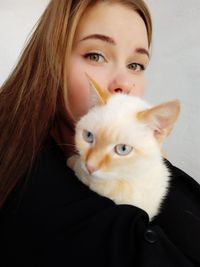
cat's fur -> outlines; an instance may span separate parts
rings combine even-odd
[[[168,191],[170,174],[164,162],[161,151],[161,145],[164,138],[170,131],[174,122],[176,121],[179,111],[179,105],[178,101],[174,101],[162,104],[151,108],[147,102],[137,97],[130,96],[123,94],[116,94],[112,96],[102,96],[101,92],[97,92],[99,99],[99,103],[95,106],[84,116],[79,120],[76,126],[75,144],[79,155],[74,156],[68,160],[68,164],[75,172],[78,178],[92,190],[111,199],[118,204],[130,204],[139,207],[146,211],[151,219],[159,212],[162,202]],[[118,155],[116,149],[118,144],[125,144],[133,148],[128,155]],[[91,142],[85,141],[86,130],[93,134],[94,140]]]

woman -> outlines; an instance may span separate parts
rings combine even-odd
[[[200,189],[198,184],[185,173],[168,163],[172,173],[171,189],[159,216],[150,224],[146,213],[138,208],[126,205],[117,206],[110,200],[96,194],[83,185],[66,166],[66,159],[73,151],[74,121],[86,112],[90,105],[88,82],[85,75],[85,71],[111,93],[123,92],[127,94],[142,96],[144,87],[144,70],[148,64],[151,39],[151,20],[149,12],[142,0],[122,1],[82,1],[52,0],[44,13],[17,66],[1,89],[0,100],[0,123],[3,130],[0,134],[0,170],[1,236],[2,266],[80,266],[148,266],[200,266],[199,250],[200,230]]]

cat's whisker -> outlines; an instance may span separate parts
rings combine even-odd
[[[80,154],[78,149],[76,147],[75,150],[74,150],[76,154],[80,155],[78,154]]]
[[[61,147],[66,147],[64,146],[73,148],[73,152],[78,155],[79,155],[79,151],[75,145],[74,144],[64,143],[59,143],[57,144]]]
[[[75,147],[75,145],[73,144],[62,143],[58,143],[59,146],[68,146]]]

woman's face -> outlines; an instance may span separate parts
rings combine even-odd
[[[70,66],[68,86],[69,90],[69,98],[70,108],[76,119],[87,112],[90,106],[90,94],[89,83],[85,74],[86,73],[91,77],[104,89],[112,93],[122,92],[131,95],[142,96],[144,89],[144,70],[149,62],[148,49],[148,40],[146,28],[143,20],[135,11],[119,3],[103,3],[101,2],[86,11],[80,22],[75,35],[74,43],[70,60]]]

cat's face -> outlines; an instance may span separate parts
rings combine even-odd
[[[80,120],[76,126],[75,143],[82,162],[82,168],[88,174],[87,178],[106,179],[132,179],[133,176],[137,177],[146,170],[151,169],[152,164],[157,164],[158,160],[162,160],[160,148],[164,139],[171,131],[179,113],[180,108],[179,101],[173,101],[164,103],[151,108],[148,103],[140,98],[119,93],[118,94],[110,95],[97,84],[96,81],[87,75],[91,88],[91,96],[94,107],[84,116]]]
[[[135,168],[135,171],[140,171],[140,168],[144,168],[144,163],[160,154],[160,148],[153,131],[146,123],[140,121],[137,117],[139,111],[149,108],[147,103],[137,98],[119,94],[112,97],[106,105],[95,107],[78,122],[76,129],[76,133],[75,140],[77,149],[81,157],[83,167],[87,173],[91,174],[93,178],[107,179],[122,178],[120,175],[128,177],[130,168]]]

